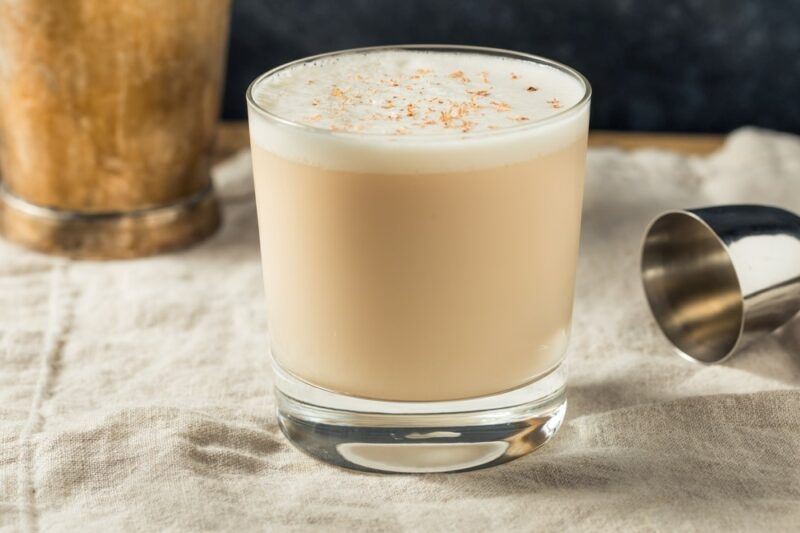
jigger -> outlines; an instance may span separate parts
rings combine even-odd
[[[645,293],[654,316],[663,333],[684,357],[707,364],[722,362],[753,341],[784,324],[800,311],[800,217],[791,212],[776,207],[757,205],[727,205],[695,209],[669,211],[658,216],[647,229],[642,250],[641,272]]]

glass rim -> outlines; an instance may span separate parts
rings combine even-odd
[[[286,126],[316,134],[356,138],[391,138],[399,141],[423,138],[427,140],[461,138],[470,138],[496,136],[530,130],[560,121],[575,114],[591,102],[592,90],[590,83],[579,71],[562,63],[537,55],[505,49],[479,46],[439,44],[404,44],[402,45],[385,45],[344,49],[301,58],[282,64],[263,73],[252,81],[246,91],[246,100],[249,108],[256,111],[259,115],[270,121]],[[396,136],[381,132],[336,131],[300,122],[277,115],[256,102],[253,94],[256,87],[266,79],[287,69],[306,63],[330,57],[352,54],[378,52],[387,50],[411,50],[482,54],[528,61],[563,72],[579,82],[584,90],[582,97],[574,104],[548,117],[525,124],[490,131],[415,134],[406,136]]]

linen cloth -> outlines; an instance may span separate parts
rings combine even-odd
[[[322,464],[294,449],[282,438],[274,416],[256,222],[248,155],[245,151],[215,168],[215,176],[224,204],[224,227],[212,239],[182,252],[134,261],[76,262],[43,256],[0,241],[0,527],[20,531],[280,530],[381,531],[537,531],[560,530],[691,531],[798,530],[800,516],[800,321],[783,329],[721,366],[702,367],[675,356],[656,328],[641,292],[638,271],[639,248],[645,224],[662,209],[732,202],[763,202],[800,210],[800,140],[792,136],[745,128],[731,135],[722,149],[709,157],[688,157],[662,151],[590,150],[573,334],[569,357],[568,415],[556,438],[536,453],[499,467],[462,474],[380,475],[352,472]]]

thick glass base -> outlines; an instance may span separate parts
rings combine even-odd
[[[522,387],[492,396],[444,402],[399,402],[372,400],[341,395],[312,386],[283,371],[276,365],[276,398],[279,424],[286,437],[299,449],[319,459],[342,467],[375,472],[408,473],[428,473],[472,470],[504,463],[534,451],[548,441],[561,425],[566,409],[566,400],[564,392],[565,372],[562,365],[543,377]]]

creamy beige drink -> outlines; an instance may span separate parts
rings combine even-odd
[[[382,50],[333,56],[288,67],[255,85],[252,96],[260,109],[251,110],[250,124],[265,288],[273,356],[281,368],[307,382],[343,394],[386,400],[439,401],[490,395],[524,385],[559,365],[567,346],[578,245],[588,112],[585,89],[577,79],[555,68],[516,59],[467,53]]]

